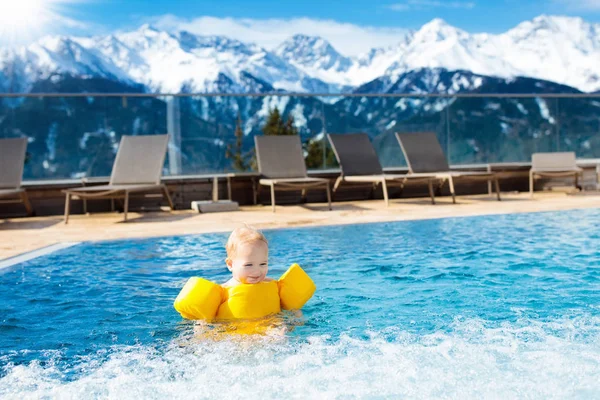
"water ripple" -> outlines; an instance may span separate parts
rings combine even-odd
[[[295,229],[265,232],[270,244],[270,275],[277,278],[292,262],[299,262],[314,279],[319,290],[304,309],[304,324],[291,328],[285,343],[261,342],[259,348],[193,341],[193,325],[182,321],[171,306],[174,298],[189,276],[198,275],[220,282],[228,280],[224,249],[227,234],[216,234],[89,243],[67,249],[2,271],[0,283],[0,397],[74,397],[87,392],[92,397],[159,397],[160,393],[182,398],[194,387],[212,388],[214,398],[232,389],[231,382],[265,378],[272,396],[294,397],[294,393],[310,397],[311,389],[344,395],[348,386],[368,397],[541,397],[589,397],[600,390],[596,380],[600,362],[600,210],[578,211]],[[131,387],[145,387],[151,388],[132,395]],[[388,384],[375,387],[377,379]],[[300,387],[308,392],[289,391]]]

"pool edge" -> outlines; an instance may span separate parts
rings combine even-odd
[[[24,253],[19,254],[5,259],[0,259],[0,270],[25,262],[29,261],[42,256],[50,254],[57,251],[78,245],[83,242],[60,242],[47,246],[43,247]]]

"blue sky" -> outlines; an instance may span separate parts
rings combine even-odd
[[[248,42],[252,42],[269,49],[274,47],[294,34],[301,33],[320,36],[330,41],[343,54],[356,55],[375,47],[385,47],[399,42],[407,29],[416,29],[435,18],[441,18],[450,24],[471,33],[501,33],[524,21],[542,14],[576,16],[581,17],[590,22],[600,22],[600,0],[348,0],[342,1],[328,0],[82,0],[10,0],[2,5],[0,21],[9,24],[15,19],[10,16],[10,7],[23,8],[20,4],[46,4],[46,9],[38,12],[37,18],[31,18],[32,10],[24,14],[28,32],[12,32],[13,37],[30,41],[46,34],[94,35],[136,29],[146,22],[164,30],[184,30],[203,35],[222,35]],[[44,20],[45,24],[33,23],[33,19]]]
[[[168,14],[183,18],[190,18],[204,16],[261,19],[284,19],[302,17],[314,19],[331,19],[340,22],[377,27],[408,28],[416,28],[436,17],[442,18],[451,24],[470,32],[481,32],[498,33],[509,29],[524,20],[529,19],[541,14],[551,14],[580,16],[591,22],[600,21],[600,0],[346,0],[342,1],[326,0],[291,0],[155,0],[83,0],[79,4],[72,0],[62,7],[69,10],[69,16],[75,19],[89,21],[109,29],[127,29],[135,26],[145,20]]]

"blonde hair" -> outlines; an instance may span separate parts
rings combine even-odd
[[[260,242],[264,242],[268,247],[268,242],[265,236],[261,232],[256,229],[249,226],[244,227],[236,228],[230,235],[226,244],[227,258],[228,260],[235,256],[238,247],[242,244]]]

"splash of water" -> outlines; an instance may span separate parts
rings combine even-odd
[[[181,398],[219,398],[225,396],[256,398],[369,398],[400,397],[417,398],[589,398],[600,393],[600,318],[590,317],[561,321],[523,321],[494,327],[480,320],[455,321],[451,331],[420,335],[393,327],[369,334],[365,339],[343,334],[335,339],[325,335],[301,339],[290,337],[234,337],[224,340],[213,340],[195,337],[188,331],[177,339],[159,346],[140,345],[114,347],[110,350],[82,357],[77,364],[65,369],[58,365],[59,356],[45,364],[36,361],[21,365],[5,365],[0,383],[0,397],[7,399],[38,398]]]

